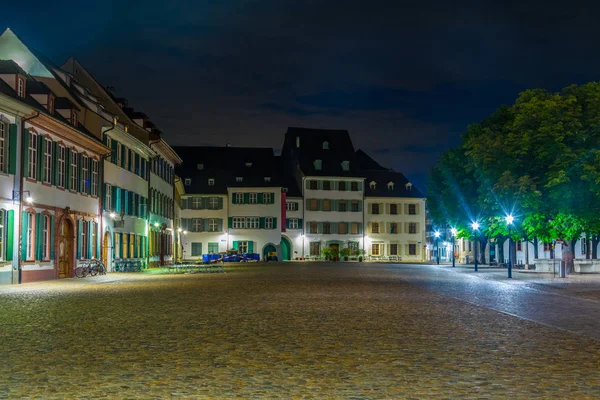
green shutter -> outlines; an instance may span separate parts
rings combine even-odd
[[[209,231],[209,220],[210,219],[206,218],[202,220],[202,225],[204,233]]]
[[[363,233],[363,230],[362,223],[358,223],[358,233],[361,234]]]
[[[265,227],[265,217],[260,217],[259,220],[259,227],[260,229],[264,229]]]
[[[273,220],[273,229],[278,229],[277,222],[277,217],[274,217]]]
[[[109,206],[111,210],[113,210],[118,211],[116,207],[117,207],[117,194],[118,188],[114,186],[112,186],[111,191],[112,189],[111,198],[111,203]]]
[[[231,228],[229,229],[233,228],[233,217],[229,217],[228,220],[228,228]]]
[[[290,218],[286,218],[286,229],[290,229]]]
[[[77,259],[81,259],[82,255],[82,239],[83,225],[83,221],[79,219],[78,223],[77,240]]]
[[[134,163],[135,161],[134,170],[135,174],[138,175],[140,174],[140,167],[139,169],[140,161],[139,162],[140,157],[139,154],[134,152]]]
[[[323,233],[323,224],[322,222],[318,222],[317,225],[317,233]]]
[[[363,182],[358,182],[358,191],[363,191]]]
[[[12,261],[13,257],[13,246],[14,224],[14,210],[8,210],[6,214],[6,248],[5,261]]]
[[[276,193],[272,192],[270,198],[270,204],[274,204],[275,202],[275,194]]]
[[[244,193],[243,198],[243,204],[249,204],[249,195],[251,194],[247,193]]]
[[[125,146],[123,145],[121,145],[121,162],[119,166],[123,168],[124,167],[125,159],[125,154],[127,150]]]
[[[253,253],[254,251],[254,245],[253,241],[248,241],[248,253]]]
[[[237,193],[233,192],[235,193],[232,193],[232,204],[237,204]]]
[[[75,191],[82,192],[83,188],[81,184],[82,180],[82,167],[83,169],[82,161],[83,157],[82,153],[78,153],[77,156],[77,179]]]
[[[361,212],[363,211],[363,203],[360,199],[358,202],[358,211]]]
[[[8,173],[15,175],[16,173],[17,138],[17,124],[10,124],[9,129],[9,160]],[[11,254],[11,261],[12,259],[12,252]]]
[[[112,152],[111,153],[111,162],[114,164],[116,164],[117,148],[117,141],[113,140],[112,140],[111,144],[111,148]]]
[[[26,254],[27,246],[27,239],[28,221],[28,217],[27,219],[28,213],[25,211],[22,212],[22,217],[21,248],[21,256],[22,260],[27,260],[27,252]]]
[[[65,147],[65,153],[66,157],[65,162],[65,169],[66,173],[65,180],[65,189],[72,189],[70,188],[71,176],[72,176],[71,169],[71,152],[69,148]]]
[[[183,230],[189,230],[189,219],[185,218],[183,218],[182,221],[182,226]]]
[[[298,229],[303,229],[303,219],[298,219]]]
[[[35,252],[35,260],[42,260],[43,256],[42,254],[43,244],[43,215],[38,212],[35,216],[36,229],[35,232],[36,237]]]
[[[258,204],[263,204],[264,202],[264,197],[263,193],[258,193],[257,198]]]
[[[223,209],[223,198],[218,198],[218,209]]]
[[[24,168],[23,175],[24,177],[28,177],[28,150],[30,138],[30,134],[29,130],[25,129],[23,132],[23,147],[21,153],[21,154],[23,158],[23,164]]]
[[[233,241],[232,246],[233,244],[233,249],[236,250],[240,249],[239,248],[239,242],[237,241]]]
[[[57,142],[53,142],[52,147],[52,162],[53,164],[51,170],[52,182],[53,186],[58,184],[58,163],[59,151]]]
[[[324,189],[323,188],[323,181],[319,180],[317,183],[317,188],[320,190]]]
[[[88,246],[86,259],[91,259],[93,256],[92,251],[93,253],[93,242],[92,240],[94,228],[95,223],[91,222],[88,222]]]
[[[38,150],[37,155],[38,160],[37,165],[37,181],[41,181],[40,182],[44,181],[44,175],[43,177],[45,160],[44,154],[45,150],[45,139],[42,135],[38,135],[37,150]]]
[[[222,219],[218,219],[218,228],[217,228],[219,232],[222,232],[223,230],[223,221]]]
[[[55,219],[54,215],[50,215],[50,229],[49,233],[50,237],[50,259],[54,260],[55,258],[55,253],[54,244],[55,246],[54,235]]]
[[[181,201],[182,205],[182,209],[188,209],[188,199],[186,198],[182,198]]]

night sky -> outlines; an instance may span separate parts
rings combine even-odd
[[[597,22],[600,6],[575,2],[495,2],[459,3],[447,1],[343,1],[230,1],[145,1],[103,2],[87,7],[84,2],[51,1],[3,4],[0,27],[10,27],[26,43],[59,64],[73,54],[104,84],[115,88],[115,95],[128,98],[130,106],[147,113],[163,132],[169,144],[260,146],[280,148],[287,126],[348,129],[357,148],[363,148],[383,164],[402,172],[422,189],[429,170],[441,152],[457,143],[467,124],[480,120],[504,103],[512,103],[519,91],[536,86],[556,90],[567,85],[600,79],[600,28]]]

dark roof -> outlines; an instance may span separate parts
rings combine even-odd
[[[312,129],[308,128],[289,127],[285,135],[283,150],[282,155],[298,162],[302,171],[305,176],[359,176],[354,148],[349,134],[347,130]],[[349,161],[349,170],[345,171],[342,166],[343,161]],[[321,168],[316,170],[315,166],[315,160],[321,160]]]
[[[423,194],[414,186],[406,187],[409,183],[408,179],[401,173],[392,171],[372,170],[374,171],[364,171],[365,181],[365,197],[399,197],[420,198],[424,198]],[[374,189],[371,188],[371,182],[375,182],[376,184]],[[391,181],[393,184],[393,189],[387,186]]]
[[[79,108],[69,99],[65,97],[58,97],[55,99],[54,108],[57,109],[75,109],[79,110]]]
[[[294,177],[289,176],[283,179],[282,186],[287,189],[287,197],[289,198],[298,197],[302,197],[302,193],[299,185],[297,181]]]
[[[28,79],[30,80],[27,80],[27,86],[26,90],[28,94],[48,94],[52,93],[52,91],[45,83],[36,81],[32,79]]]
[[[12,60],[0,60],[0,73],[3,74],[20,74],[26,76],[27,76],[27,74],[17,63]]]
[[[181,177],[185,185],[185,179],[191,179],[191,185],[185,186],[186,193],[226,194],[228,187],[282,187],[280,176],[280,167],[278,158],[274,156],[273,149],[269,148],[216,147],[206,146],[177,147],[172,147],[184,162],[176,170],[177,175]],[[209,179],[214,179],[214,185],[209,187],[208,183]],[[265,177],[270,178],[269,182],[265,181]],[[241,182],[237,181],[238,177],[242,178]],[[197,168],[202,163],[202,169]]]
[[[358,165],[361,170],[374,170],[387,171],[388,169],[382,166],[362,150],[360,149],[356,151],[356,157]]]

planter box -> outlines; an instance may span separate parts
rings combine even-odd
[[[560,264],[561,260],[559,259],[535,259],[534,262],[535,267],[535,271],[540,272],[548,272],[553,273],[555,270],[557,274],[560,268]]]
[[[574,266],[575,272],[580,273],[600,273],[600,260],[596,259],[574,259]]]

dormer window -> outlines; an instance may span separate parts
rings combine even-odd
[[[185,186],[190,186],[191,184],[191,179],[189,178],[185,178],[184,183]]]
[[[197,169],[199,170],[203,170],[204,168],[204,164],[200,163],[198,164],[197,165]]]
[[[25,97],[25,82],[24,78],[20,78],[19,76],[17,86],[17,93],[19,97]]]
[[[236,177],[236,182],[243,182],[243,177]]]
[[[394,183],[390,181],[391,182],[388,182],[387,186],[389,191],[393,191],[394,189]]]
[[[214,186],[215,180],[211,178],[209,179],[208,180],[208,185],[210,186]]]
[[[115,116],[113,116],[113,125],[117,125],[117,117]]]
[[[71,121],[73,125],[73,126],[77,127],[77,115],[75,111],[73,109],[72,112],[72,116]]]
[[[377,189],[376,188],[376,183],[375,181],[371,181],[369,185],[371,190]]]
[[[342,161],[341,166],[344,172],[345,171],[349,171],[349,161]]]
[[[128,125],[125,124],[124,127],[124,131],[127,132],[128,132]]]
[[[299,148],[300,146],[300,137],[296,137],[296,147]]]
[[[48,95],[48,104],[47,106],[49,114],[51,114],[51,116],[54,112],[54,98],[52,95]]]
[[[271,181],[271,177],[264,177],[264,181],[266,182],[270,182]]]
[[[324,141],[322,145],[322,149],[327,150],[329,149],[329,143],[326,141]]]
[[[288,188],[287,187],[283,187],[285,188],[282,188],[282,192],[287,193],[288,192]]]
[[[245,166],[249,168],[254,164],[251,162],[246,162],[245,165]]]
[[[314,169],[317,170],[321,170],[322,168],[322,160],[315,160],[314,163]]]
[[[405,186],[407,191],[411,191],[412,187],[412,183],[408,182]]]

